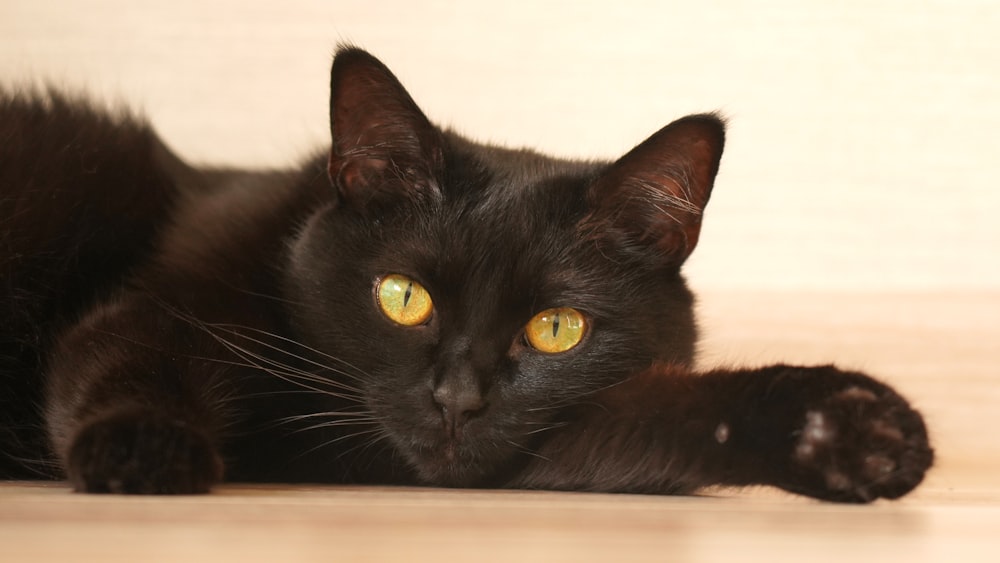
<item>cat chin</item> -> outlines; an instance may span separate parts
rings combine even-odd
[[[489,457],[482,455],[475,447],[449,442],[436,447],[416,447],[403,450],[405,457],[421,481],[427,485],[462,488],[485,487],[496,473],[498,468],[503,467],[513,454],[513,450],[495,453]]]
[[[440,464],[436,465],[422,463],[414,465],[416,472],[421,483],[430,486],[456,488],[482,488],[490,481],[480,469],[476,468]]]

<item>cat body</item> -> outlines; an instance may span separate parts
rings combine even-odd
[[[345,48],[337,54],[331,74],[331,149],[294,171],[252,171],[191,168],[172,154],[143,122],[56,94],[6,95],[0,103],[0,315],[11,320],[0,334],[0,478],[65,477],[81,492],[202,493],[221,480],[415,484],[684,494],[709,485],[767,484],[821,498],[856,502],[903,495],[918,484],[933,460],[922,419],[896,392],[867,376],[827,367],[780,366],[692,374],[696,331],[692,298],[679,269],[694,248],[722,153],[723,125],[712,115],[689,116],[670,124],[615,162],[580,162],[478,144],[431,125],[388,69],[361,49]]]

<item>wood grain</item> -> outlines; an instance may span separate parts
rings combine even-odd
[[[150,498],[76,497],[60,489],[7,485],[0,488],[0,539],[5,561],[452,561],[466,560],[487,561],[844,561],[988,561],[997,554],[996,524],[1000,519],[996,496],[967,501],[929,493],[899,503],[862,507],[826,505],[763,493],[724,498],[672,498],[559,493],[335,488],[267,488],[229,487],[210,497]]]

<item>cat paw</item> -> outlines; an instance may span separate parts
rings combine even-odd
[[[822,499],[846,502],[870,502],[879,498],[898,498],[915,488],[923,479],[934,459],[922,416],[890,389],[880,384],[867,385],[857,382],[846,386],[808,408],[796,437],[793,453],[793,471],[798,474],[799,492]]]
[[[211,486],[221,480],[223,466],[221,459],[208,439],[203,433],[177,420],[139,412],[126,412],[109,416],[90,422],[76,436],[70,448],[66,466],[68,479],[77,492],[132,494],[191,494],[208,492]]]

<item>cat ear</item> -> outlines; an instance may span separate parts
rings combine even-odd
[[[709,199],[722,154],[724,142],[724,123],[715,115],[702,114],[685,117],[666,126],[614,163],[592,183],[587,194],[591,212],[582,224],[591,236],[612,240],[620,249],[647,256],[652,249],[656,257],[671,265],[680,266],[693,251],[699,238],[702,214]]]
[[[403,198],[411,200],[437,196],[439,179],[443,168],[442,140],[440,131],[430,123],[394,75],[377,59],[363,50],[352,47],[342,47],[337,53],[331,71],[330,120],[332,147],[328,163],[328,173],[342,200],[359,208],[379,207],[393,204]]]

